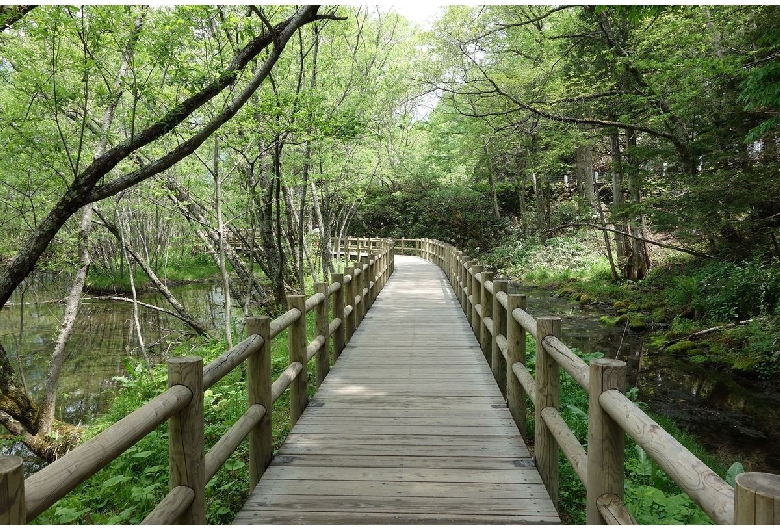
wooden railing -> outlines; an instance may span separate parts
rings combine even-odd
[[[520,294],[508,294],[508,281],[495,279],[490,271],[451,245],[431,239],[396,240],[395,251],[413,253],[441,267],[451,283],[521,433],[526,434],[526,395],[534,407],[534,445],[536,466],[554,503],[558,501],[558,451],[562,451],[587,490],[586,518],[588,524],[637,524],[623,504],[624,476],[624,434],[628,434],[717,524],[780,524],[780,476],[764,473],[743,473],[736,478],[736,488],[731,487],[624,395],[626,366],[622,360],[595,359],[588,366],[560,340],[561,320],[553,317],[535,318],[525,311],[526,297]],[[580,444],[559,413],[561,369],[565,370],[589,394],[587,451]],[[525,365],[526,332],[536,339],[536,378],[532,376]]]
[[[245,438],[249,437],[249,461],[250,489],[256,485],[272,459],[272,406],[285,390],[290,389],[290,423],[294,425],[307,405],[308,361],[315,357],[315,380],[318,387],[329,371],[329,343],[332,337],[334,363],[392,273],[392,241],[373,239],[361,247],[371,249],[345,268],[346,274],[333,274],[330,283],[315,283],[315,294],[307,299],[302,295],[288,296],[289,310],[278,318],[256,317],[246,319],[248,338],[204,367],[201,358],[192,356],[172,358],[168,362],[168,390],[110,427],[25,480],[22,471],[22,458],[14,456],[0,457],[0,524],[23,524],[34,519],[85,480],[99,471],[150,432],[168,420],[169,430],[169,493],[144,520],[142,524],[205,523],[205,486]],[[247,360],[248,410],[208,452],[204,452],[203,392]],[[275,381],[271,381],[271,340],[288,328],[289,366]],[[307,344],[306,313],[316,312],[315,339]]]

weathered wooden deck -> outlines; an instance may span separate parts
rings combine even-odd
[[[233,524],[313,524],[556,523],[561,522],[507,408],[478,344],[442,271],[437,267],[417,257],[397,256],[395,272],[258,484]]]

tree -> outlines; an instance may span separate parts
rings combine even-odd
[[[301,26],[333,15],[318,15],[318,6],[302,7],[273,26],[262,10],[249,9],[244,19],[246,40],[217,72],[207,70],[177,71],[183,65],[170,41],[160,42],[154,26],[168,24],[182,33],[198,30],[189,24],[198,18],[185,8],[156,10],[149,25],[137,23],[139,11],[133,8],[91,6],[78,9],[54,6],[38,9],[13,23],[10,33],[4,34],[0,54],[3,58],[2,93],[7,119],[2,131],[6,152],[39,151],[54,147],[51,157],[42,160],[42,179],[55,182],[57,189],[43,216],[34,215],[30,233],[15,251],[15,256],[0,271],[0,303],[4,304],[32,269],[70,217],[85,207],[82,226],[86,227],[92,203],[111,197],[168,169],[192,153],[219,128],[235,116],[270,73],[288,41]],[[52,459],[60,449],[45,441],[51,421],[51,398],[39,409],[15,380],[4,350],[0,350],[3,397],[0,421],[46,459]],[[229,93],[231,87],[243,87],[222,100],[220,111],[208,120],[199,112],[208,103]],[[159,93],[138,78],[165,80],[169,90]],[[19,164],[5,168],[12,181],[29,169]],[[176,58],[169,70],[157,67],[161,54]],[[123,44],[114,55],[104,51],[116,48],[106,44],[112,39]],[[161,115],[139,113],[148,107],[163,110]],[[77,301],[81,289],[77,280],[70,298]],[[125,75],[130,56],[135,57],[132,75]],[[56,360],[49,378],[56,388]],[[95,120],[95,108],[104,108],[102,120]],[[86,249],[87,230],[82,230],[82,249]],[[89,260],[82,251],[82,269],[86,270]],[[120,65],[112,83],[112,63]],[[251,72],[251,62],[265,54]],[[32,57],[43,57],[41,64],[28,60]],[[130,27],[137,35],[123,37]],[[41,143],[41,135],[48,135],[48,142]],[[96,139],[91,150],[87,140]],[[175,85],[183,95],[169,89]],[[124,17],[129,23],[116,23]],[[139,58],[143,52],[148,63]]]

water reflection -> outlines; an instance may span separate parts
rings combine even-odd
[[[126,302],[99,300],[85,295],[73,333],[66,347],[66,359],[60,381],[57,416],[64,421],[76,424],[86,423],[96,414],[103,410],[115,384],[113,377],[126,373],[123,359],[127,358],[134,362],[142,360],[132,317],[132,304]],[[0,341],[17,369],[19,369],[30,393],[37,398],[42,394],[50,358],[64,312],[64,304],[56,302],[67,295],[70,279],[48,274],[36,276],[14,294],[10,305],[0,310]],[[164,359],[172,346],[178,343],[189,330],[176,317],[140,306],[139,317],[145,343],[156,361]],[[172,289],[174,294],[195,318],[211,327],[217,328],[224,325],[222,290],[209,284],[195,284]],[[151,294],[138,297],[142,302],[170,309],[169,303],[160,295]]]

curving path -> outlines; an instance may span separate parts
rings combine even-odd
[[[559,517],[544,487],[468,323],[441,269],[417,257],[396,256],[394,273],[249,498],[233,524],[411,524],[460,523],[477,524],[560,523]]]

